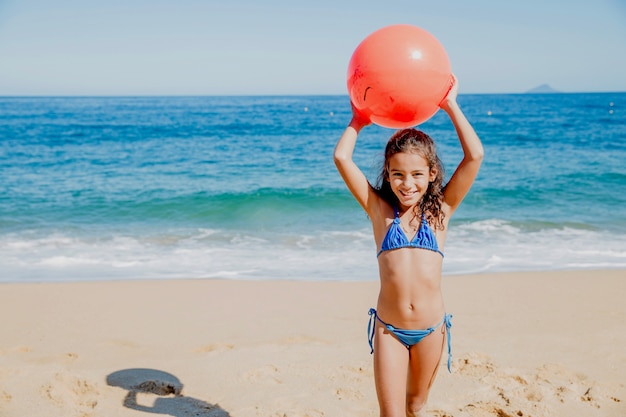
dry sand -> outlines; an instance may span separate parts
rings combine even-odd
[[[343,282],[179,280],[0,285],[0,417],[144,416],[149,415],[236,417],[341,417],[378,415],[366,329],[368,308],[375,304],[378,288],[377,282]],[[579,416],[626,416],[626,270],[486,274],[444,277],[444,290],[448,310],[452,315],[453,373],[447,373],[444,359],[429,402],[428,415],[442,417],[481,416],[518,417]]]

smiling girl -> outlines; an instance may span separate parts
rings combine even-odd
[[[371,221],[378,254],[380,290],[376,309],[370,309],[369,340],[373,353],[375,382],[381,417],[414,416],[422,415],[447,340],[448,344],[448,370],[450,366],[450,315],[446,313],[441,288],[441,278],[444,245],[450,219],[474,182],[483,158],[483,148],[479,138],[457,104],[458,84],[453,76],[451,90],[440,106],[449,116],[456,130],[464,155],[447,184],[443,185],[443,167],[437,155],[434,142],[428,135],[415,129],[399,130],[389,139],[385,151],[385,162],[376,187],[372,186],[352,158],[359,131],[371,123],[354,110],[352,120],[337,143],[334,154],[334,160],[338,170],[352,194],[366,212]]]

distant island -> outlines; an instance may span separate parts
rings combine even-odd
[[[551,93],[560,93],[560,91],[554,89],[550,86],[547,84],[543,84],[527,91],[526,93],[529,94],[535,94],[542,93],[540,94]]]

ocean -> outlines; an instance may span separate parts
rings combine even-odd
[[[332,152],[351,115],[348,96],[192,97],[0,97],[0,282],[27,282],[198,278],[361,281],[377,279],[376,251],[367,217],[350,195],[333,165]],[[459,102],[482,140],[487,153],[477,181],[451,221],[445,249],[444,274],[512,271],[626,268],[626,93],[460,95]],[[435,139],[448,176],[462,157],[455,131],[442,110],[419,127]],[[381,165],[383,148],[392,130],[372,125],[362,132],[354,158],[371,180],[375,180]]]

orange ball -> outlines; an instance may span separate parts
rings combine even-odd
[[[450,63],[445,49],[433,35],[418,27],[410,25],[392,25],[378,30],[369,35],[358,45],[350,59],[347,76],[347,83],[349,95],[355,109],[374,123],[384,127],[400,129],[415,126],[431,118],[439,109],[439,105],[447,94],[452,84],[452,75]]]

